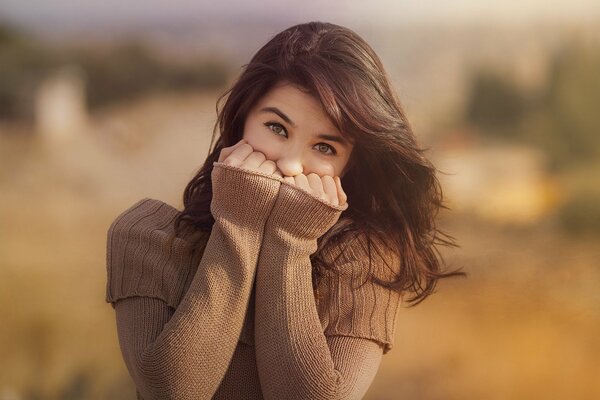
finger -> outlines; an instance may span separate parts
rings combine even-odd
[[[249,154],[247,158],[239,165],[243,167],[243,168],[255,170],[260,168],[259,167],[263,164],[266,159],[265,155],[261,152],[254,151],[250,154]]]
[[[294,177],[286,176],[283,179],[284,181],[289,183],[295,185],[295,181]]]
[[[336,181],[335,182],[333,177],[327,175],[322,177],[322,182],[324,193],[326,200],[335,205],[339,204]]]
[[[324,189],[321,177],[318,174],[314,173],[310,173],[307,177],[308,182],[310,186],[310,191],[315,195],[320,198],[327,200],[324,190]]]
[[[273,175],[277,176],[281,178],[283,177],[283,174],[279,170],[275,162],[271,160],[265,160],[259,167],[258,169],[259,171],[269,175]]]
[[[249,144],[245,143],[234,149],[228,157],[223,160],[224,163],[234,166],[240,166],[246,159],[249,155],[253,153],[253,148]]]
[[[302,188],[310,192],[312,192],[307,176],[301,173],[293,177],[297,186]]]
[[[242,138],[242,139],[232,146],[226,147],[222,149],[219,155],[218,161],[220,162],[227,158],[231,153],[234,150],[241,145],[247,142],[246,141],[246,140]]]
[[[266,174],[272,174],[276,169],[275,163],[271,160],[266,160],[266,156],[262,163],[258,166],[257,170]]]
[[[338,175],[337,177],[336,175],[335,180],[338,196],[339,201],[339,205],[343,205],[346,204],[347,200],[347,196],[343,189],[341,185],[341,180]]]
[[[229,156],[230,153],[237,147],[245,142],[245,139],[242,139],[232,146],[224,147],[221,151],[218,160],[220,162]]]

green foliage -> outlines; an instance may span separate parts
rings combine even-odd
[[[184,64],[168,62],[139,42],[129,42],[121,43],[105,51],[93,50],[86,48],[72,49],[60,51],[43,46],[16,29],[0,24],[0,112],[0,119],[31,119],[33,112],[33,96],[38,85],[59,67],[67,64],[80,66],[84,73],[88,106],[92,109],[123,100],[139,97],[153,92],[169,90],[185,90],[218,87],[224,85],[231,70],[226,62],[212,59],[195,59]]]
[[[590,190],[581,190],[571,196],[571,197],[558,211],[558,216],[560,224],[564,229],[571,233],[600,233],[600,195],[594,191]]]
[[[572,44],[563,48],[555,54],[551,62],[548,84],[539,100],[538,119],[544,121],[542,125],[548,140],[540,144],[553,155],[557,163],[561,166],[574,163],[579,163],[593,160],[600,155],[600,115],[598,111],[600,103],[600,50],[589,48],[576,44]]]
[[[222,86],[228,77],[228,66],[222,62],[201,60],[193,63],[175,66],[164,62],[140,43],[130,42],[120,45],[110,50],[107,54],[84,51],[73,52],[64,57],[68,62],[80,65],[85,72],[89,105],[93,108],[105,105],[117,101],[134,98],[153,92],[164,90],[182,90]]]
[[[517,85],[509,78],[496,72],[483,69],[474,73],[465,111],[465,121],[475,127],[480,135],[499,137],[528,144],[544,151],[547,156],[550,168],[555,172],[570,179],[578,175],[577,182],[571,182],[566,203],[558,209],[556,215],[562,228],[571,233],[600,233],[600,183],[597,172],[597,161],[600,157],[600,49],[596,46],[585,46],[578,41],[565,44],[549,57],[547,79],[544,85],[536,90],[527,90]]]
[[[0,118],[31,118],[33,110],[32,106],[34,89],[53,67],[57,66],[57,60],[55,56],[45,49],[41,47],[26,35],[11,27],[0,25]]]
[[[466,118],[468,122],[480,127],[483,134],[498,134],[499,130],[506,134],[514,131],[509,129],[519,123],[526,112],[527,101],[524,94],[515,83],[508,78],[496,72],[488,70],[482,70],[474,74],[470,86],[470,93],[466,107]]]
[[[549,158],[550,164],[557,170],[563,170],[572,166],[591,161],[600,156],[600,113],[598,109],[600,102],[600,48],[591,46],[587,47],[579,43],[568,43],[549,57],[549,73],[545,84],[539,91],[527,90],[517,85],[510,79],[498,73],[483,69],[474,73],[465,110],[465,121],[477,127],[481,135],[501,137],[528,143],[545,151]]]

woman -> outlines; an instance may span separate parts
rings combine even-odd
[[[442,272],[434,252],[436,244],[457,245],[439,238],[434,218],[443,201],[433,165],[423,156],[376,53],[352,30],[331,23],[313,22],[293,26],[276,35],[256,53],[232,88],[218,114],[219,138],[199,172],[186,187],[182,212],[158,200],[144,198],[116,217],[108,231],[107,254],[108,281],[106,299],[116,310],[117,329],[124,361],[136,385],[139,399],[221,399],[256,398],[279,399],[355,399],[363,397],[375,376],[383,355],[392,350],[397,310],[406,292],[415,294],[406,301],[415,305],[432,293],[438,279],[464,272]]]

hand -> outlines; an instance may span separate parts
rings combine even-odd
[[[270,175],[275,175],[282,179],[282,174],[278,169],[275,162],[267,159],[262,152],[254,151],[253,147],[244,140],[246,139],[242,139],[233,146],[223,148],[219,155],[218,162],[222,162],[226,164],[250,170],[261,172]]]
[[[223,148],[219,154],[218,161],[213,162],[213,168],[211,173],[212,189],[212,195],[210,210],[215,220],[224,219],[237,224],[243,224],[245,227],[262,230],[269,214],[277,198],[282,181],[281,175],[277,173],[277,169],[274,162],[266,160],[264,155],[260,152],[255,152],[251,146],[243,140],[241,140],[232,146]]]
[[[301,174],[291,177],[287,176],[283,178],[284,181],[297,186],[322,199],[327,201],[336,206],[343,206],[347,200],[347,196],[341,186],[341,181],[338,176],[334,177],[327,175],[321,177],[315,173],[311,173],[307,175]]]

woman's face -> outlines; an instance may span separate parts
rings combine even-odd
[[[320,176],[328,175],[342,177],[354,146],[345,139],[329,120],[317,99],[288,83],[282,82],[273,88],[261,98],[249,112],[245,122],[243,137],[255,150],[263,153],[267,159],[276,162],[278,168],[284,176],[295,176],[302,173],[306,175],[314,173]]]

